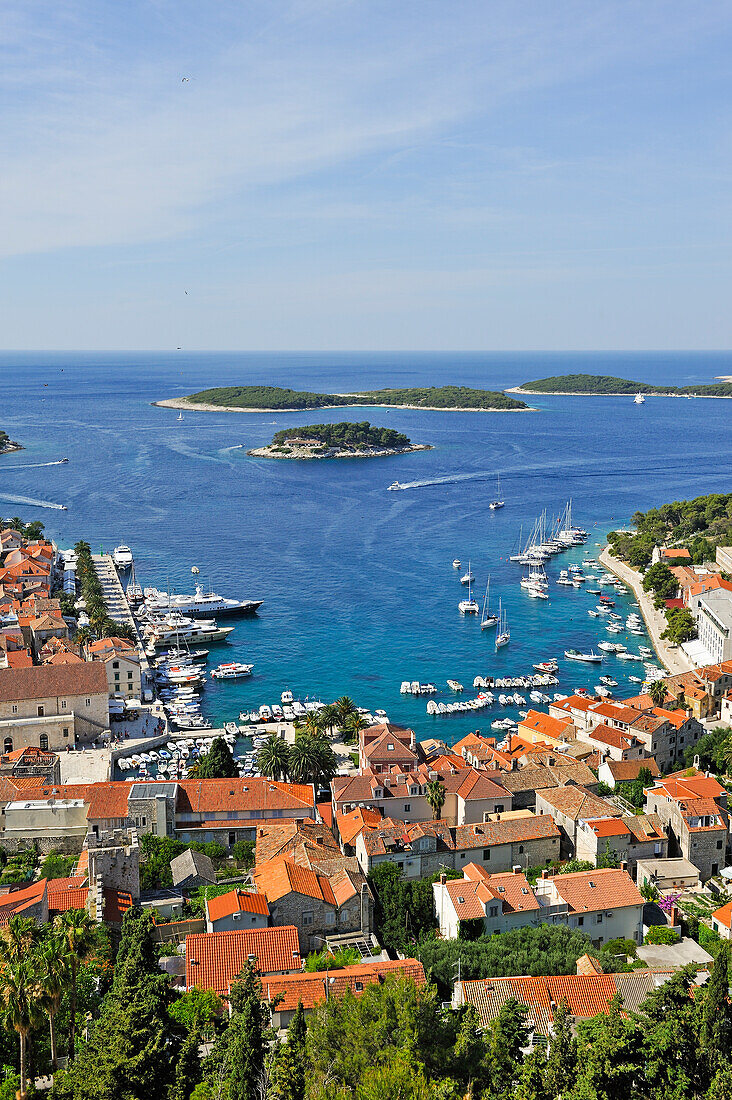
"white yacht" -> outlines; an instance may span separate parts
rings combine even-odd
[[[470,585],[475,581],[475,577],[473,573],[472,573],[470,561],[469,562],[467,571],[460,579],[461,584],[465,585],[466,584]]]
[[[501,499],[500,482],[500,476],[498,473],[497,478],[497,491],[496,498],[490,502],[489,507],[492,510],[497,510],[502,508],[505,506],[505,502]]]
[[[564,658],[580,662],[591,663],[600,663],[603,659],[601,654],[594,653],[593,651],[586,652],[582,652],[575,649],[571,649],[564,651]]]
[[[507,645],[510,641],[510,632],[508,628],[506,613],[503,611],[501,602],[499,600],[499,617],[498,632],[495,639],[495,648],[497,649]]]
[[[459,601],[458,606],[459,611],[463,614],[478,614],[480,610],[478,603],[472,596],[471,585],[472,587],[472,573],[467,575],[471,578],[467,581],[468,585],[468,598]]]
[[[237,679],[251,676],[254,666],[237,662],[223,663],[211,672],[211,676],[216,679]]]
[[[489,607],[489,595],[490,575],[487,581],[480,626],[482,630],[491,628],[497,626],[499,621],[498,616],[490,612]]]
[[[460,569],[461,567],[461,563],[460,559],[454,559],[452,563],[453,568],[456,569]]]
[[[178,594],[170,594],[155,588],[144,588],[144,600],[146,609],[152,613],[178,612],[182,615],[197,617],[206,615],[239,614],[251,614],[258,610],[263,601],[259,600],[236,600],[222,597],[214,592],[205,592],[202,585],[196,584],[194,595]]]
[[[170,614],[162,619],[145,627],[144,632],[149,643],[156,648],[166,646],[172,643],[178,644],[182,642],[191,643],[224,641],[233,630],[234,626],[220,627],[214,619],[197,621],[178,614]]]
[[[387,491],[397,491],[403,488],[401,484],[397,480],[388,487]]]
[[[133,563],[133,555],[131,550],[127,545],[121,544],[114,549],[112,556],[113,561],[118,570],[126,570],[132,567]]]
[[[645,396],[640,392],[635,395],[634,400],[634,404],[639,405],[645,403]]]

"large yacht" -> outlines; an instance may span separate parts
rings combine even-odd
[[[118,570],[128,570],[133,564],[133,555],[131,550],[128,545],[121,544],[114,549],[112,556],[113,561]]]
[[[259,600],[237,600],[225,598],[213,592],[205,592],[202,585],[196,585],[194,595],[176,594],[170,595],[166,592],[153,588],[144,588],[144,600],[146,609],[152,613],[178,612],[182,615],[197,617],[205,615],[240,614],[251,614],[257,611],[263,601]]]
[[[143,629],[150,644],[156,648],[166,646],[170,644],[214,642],[224,641],[233,630],[233,626],[221,627],[212,619],[198,621],[175,613],[171,613],[157,621],[149,624]]]

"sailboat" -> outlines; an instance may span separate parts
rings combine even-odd
[[[634,400],[634,404],[638,404],[637,405],[645,403],[645,397],[643,393],[640,392],[635,395]]]
[[[184,419],[182,410],[180,410],[179,415],[177,418],[177,421],[183,421],[183,419]]]
[[[466,584],[470,585],[475,581],[475,577],[473,573],[472,573],[470,561],[469,560],[467,572],[460,578],[461,584],[465,585]]]
[[[504,507],[505,503],[501,498],[500,483],[500,473],[497,476],[497,495],[495,499],[490,502],[489,507],[492,510],[497,510]]]
[[[472,581],[468,581],[468,599],[459,601],[458,608],[462,614],[478,614],[480,609],[478,603],[472,598],[471,589]]]
[[[497,616],[489,612],[489,591],[490,577],[488,577],[485,594],[481,619],[481,630],[492,628],[497,625],[499,620]]]
[[[503,611],[501,602],[499,599],[499,623],[498,632],[495,639],[495,646],[496,650],[506,645],[510,642],[510,634],[508,627],[506,613]]]

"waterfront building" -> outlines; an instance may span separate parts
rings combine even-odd
[[[438,778],[445,789],[445,801],[440,815],[446,822],[457,825],[483,821],[487,815],[513,808],[511,793],[483,771],[470,767],[457,766],[448,770],[438,770],[432,765],[420,764],[415,770],[403,771],[398,765],[374,774],[369,768],[354,776],[335,778],[331,784],[333,812],[335,817],[359,808],[367,808],[379,811],[384,815],[408,822],[423,822],[433,820],[433,811],[427,797],[427,785]]]
[[[136,646],[127,640],[116,637],[110,637],[91,642],[85,649],[89,659],[101,661],[105,666],[110,697],[140,699],[142,690],[140,656]]]
[[[703,648],[706,661],[713,663],[718,663],[732,660],[732,584],[702,593],[693,598],[694,608],[693,612],[697,626],[698,642]]]

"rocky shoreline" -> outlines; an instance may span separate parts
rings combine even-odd
[[[623,397],[634,398],[636,393],[624,392],[603,392],[553,391],[533,391],[519,386],[507,389],[503,392],[517,395],[546,397],[557,396],[592,397]],[[639,389],[645,398],[663,397],[687,399],[690,397],[697,400],[706,399],[717,399],[728,400],[732,399],[732,395],[710,394],[662,393],[649,392]]]
[[[20,451],[24,449],[20,443],[9,439],[4,442],[0,442],[0,455],[17,451]]]
[[[385,457],[432,449],[434,445],[426,444],[411,444],[407,446],[398,448],[367,448],[362,450],[350,449],[329,448],[322,450],[323,444],[314,439],[311,446],[300,445],[291,447],[284,445],[269,445],[265,447],[252,449],[246,452],[248,456],[281,460],[293,460],[308,461],[319,460]]]

